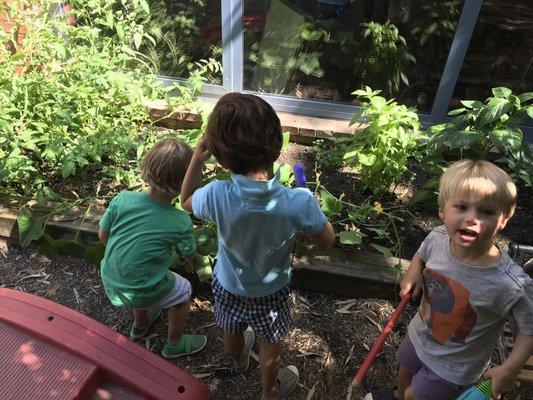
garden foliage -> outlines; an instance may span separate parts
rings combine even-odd
[[[408,85],[408,79],[405,73],[408,67],[415,62],[414,56],[409,53],[409,49],[405,38],[399,34],[398,28],[394,25],[387,21],[386,23],[382,24],[375,22],[371,22],[364,24],[366,29],[362,32],[364,47],[358,50],[364,56],[356,58],[355,74],[362,76],[362,81],[366,86],[383,88],[383,92],[388,96],[392,96],[399,92],[401,83]]]
[[[358,90],[352,93],[367,100],[360,105],[365,107],[352,118],[351,125],[357,122],[361,116],[365,118],[364,127],[349,138],[338,139],[345,149],[344,160],[346,165],[357,169],[360,174],[360,179],[365,189],[378,193],[386,192],[401,180],[404,172],[408,170],[408,158],[417,155],[421,139],[420,126],[416,110],[400,105],[392,99],[388,100],[378,95],[380,91],[373,91],[368,87],[364,90]]]
[[[454,117],[450,122],[433,126],[427,132],[429,138],[425,146],[426,158],[421,162],[430,167],[435,164],[444,164],[443,155],[446,151],[454,150],[460,153],[461,158],[484,159],[488,157],[490,151],[496,150],[500,157],[496,162],[505,163],[513,176],[528,186],[532,186],[533,166],[533,152],[530,146],[523,140],[523,133],[519,126],[529,123],[533,120],[533,91],[515,96],[510,89],[503,87],[492,88],[492,96],[484,101],[461,101],[463,107],[450,112],[449,116]]]
[[[94,176],[108,176],[130,187],[139,185],[136,168],[143,153],[155,139],[155,135],[148,135],[153,129],[143,101],[148,98],[166,97],[172,106],[190,106],[201,91],[205,75],[211,73],[216,64],[209,61],[199,64],[187,83],[176,84],[181,96],[170,98],[169,90],[156,81],[152,61],[136,50],[146,42],[154,44],[154,40],[138,21],[140,15],[148,13],[150,9],[146,1],[72,1],[73,10],[71,15],[61,17],[47,12],[53,5],[53,0],[42,0],[34,2],[19,1],[20,8],[32,10],[22,17],[12,10],[8,10],[17,24],[27,26],[27,32],[22,45],[14,52],[10,46],[0,46],[0,110],[0,157],[6,160],[0,166],[0,183],[8,192],[32,196],[37,195],[40,201],[58,199],[49,182],[65,180],[79,173],[90,173]],[[3,34],[2,41],[13,41],[16,35],[15,30]],[[15,69],[23,72],[14,74]]]
[[[155,95],[162,91],[142,60],[138,59],[128,43],[100,36],[100,29],[90,25],[68,25],[65,18],[53,17],[45,11],[51,7],[51,1],[33,2],[33,13],[17,23],[27,27],[27,33],[22,46],[15,53],[1,45],[0,85],[0,157],[6,161],[0,165],[0,182],[7,191],[27,195],[38,193],[50,199],[57,199],[47,182],[68,178],[83,170],[102,170],[120,177],[120,168],[127,170],[135,157],[139,136],[145,129],[148,116],[142,103],[144,97]],[[21,69],[22,73],[14,74],[15,69]],[[22,7],[30,4],[21,0]],[[11,39],[9,32],[3,39]]]

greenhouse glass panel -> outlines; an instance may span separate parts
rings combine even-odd
[[[248,0],[244,2],[244,89],[259,92],[292,96],[303,99],[326,100],[358,105],[351,92],[367,85],[380,90],[387,97],[394,97],[404,104],[417,107],[420,112],[429,113],[437,90],[459,18],[463,2],[459,0],[444,1],[430,0]]]
[[[450,105],[450,109],[461,107],[460,100],[483,100],[492,95],[491,88],[501,86],[511,89],[516,93],[531,92],[533,88],[533,2],[529,0],[517,0],[513,1],[484,1],[480,13],[461,71]]]
[[[185,1],[163,0],[149,1],[151,16],[151,23],[145,27],[155,41],[155,46],[148,41],[141,47],[141,51],[155,63],[158,74],[171,77],[187,78],[192,70],[201,70],[206,78],[206,83],[217,84],[222,84],[222,76],[221,11],[220,0],[191,0]]]

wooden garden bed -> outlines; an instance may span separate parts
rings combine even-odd
[[[301,289],[330,294],[355,297],[375,297],[396,300],[398,289],[398,277],[394,266],[400,262],[404,270],[408,265],[408,261],[355,250],[335,248],[327,251],[321,251],[300,244],[296,249],[293,264],[293,273],[292,286]],[[79,208],[75,207],[62,214],[50,216],[46,225],[46,233],[56,239],[60,238],[77,241],[82,244],[89,244],[98,240],[98,222],[104,210],[100,208]],[[4,201],[0,206],[0,238],[13,243],[18,243],[18,235],[17,216],[19,211],[8,202]],[[33,215],[38,218],[45,219],[51,214],[51,209],[34,205],[29,207]]]

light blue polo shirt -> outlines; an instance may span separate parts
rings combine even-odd
[[[297,234],[301,233],[310,235],[318,233],[326,226],[327,219],[309,190],[301,188],[291,189],[279,183],[279,170],[270,181],[255,181],[243,175],[232,174],[232,181],[214,181],[195,191],[192,201],[193,214],[198,218],[210,220],[217,225],[218,237],[217,265],[214,272],[221,285],[229,292],[239,296],[252,297],[263,297],[274,293],[289,284],[291,275],[290,256]]]

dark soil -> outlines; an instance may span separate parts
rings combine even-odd
[[[387,323],[396,304],[380,299],[350,299],[316,293],[294,290],[291,295],[294,323],[292,329],[284,341],[283,364],[295,364],[299,369],[301,377],[299,386],[288,400],[329,400],[346,399],[347,390],[361,363],[382,327]],[[52,300],[83,313],[127,336],[132,319],[131,311],[112,306],[104,294],[96,265],[61,255],[54,264],[33,250],[10,246],[0,240],[0,286],[24,291]],[[209,288],[209,282],[205,282],[195,287],[191,311],[186,331],[204,334],[209,338],[205,349],[198,354],[177,360],[175,364],[201,379],[214,392],[216,400],[248,400],[260,398],[261,384],[257,360],[258,344],[254,345],[250,370],[247,374],[222,378],[215,377],[215,369],[229,365],[229,360],[224,350],[221,331],[216,325],[212,311],[212,298]],[[352,399],[361,399],[370,388],[386,389],[392,386],[396,377],[394,353],[405,332],[410,318],[416,310],[409,305],[374,363],[362,387],[352,391]],[[140,345],[157,354],[161,351],[166,335],[166,318],[161,318],[153,327],[147,338],[139,341]],[[518,384],[505,398],[511,400],[531,400],[533,384]]]

